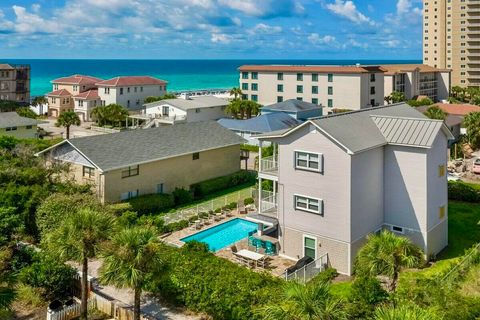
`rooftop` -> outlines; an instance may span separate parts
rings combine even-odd
[[[98,94],[98,89],[93,89],[86,91],[74,96],[74,98],[80,99],[91,100],[95,100],[100,98]]]
[[[76,150],[95,166],[103,171],[108,171],[179,156],[243,143],[244,139],[213,121],[179,124],[147,129],[135,130],[109,134],[76,138],[64,141],[39,153],[40,154],[52,149],[54,150],[62,146],[71,147]]]
[[[243,65],[239,67],[239,71],[253,71],[276,72],[305,72],[328,73],[338,73],[355,74],[375,72],[385,72],[382,68],[378,66],[355,66],[321,65]]]
[[[428,65],[422,64],[395,64],[391,65],[381,65],[381,67],[385,70],[385,74],[388,75],[392,75],[398,73],[408,72],[412,72],[418,69],[420,73],[427,72],[448,72],[452,70],[448,69],[441,69],[433,67]]]
[[[222,126],[231,130],[242,131],[246,131],[256,133],[263,133],[275,131],[283,129],[291,128],[301,123],[301,122],[295,119],[289,115],[283,112],[278,112],[261,115],[250,119],[245,120],[227,119],[221,119],[217,121]]]
[[[1,112],[0,115],[0,128],[15,127],[25,126],[32,125],[36,125],[42,122],[35,119],[24,117],[19,116],[16,112]]]
[[[69,96],[73,95],[67,90],[65,89],[61,89],[59,90],[53,91],[49,93],[47,93],[47,96],[53,96],[60,97],[65,96]]]
[[[443,110],[446,113],[450,115],[466,116],[468,113],[475,112],[480,112],[480,106],[468,104],[453,104],[437,103],[433,105],[436,106]],[[423,113],[424,112],[431,106],[422,106],[417,108],[418,111]]]
[[[282,102],[277,103],[269,105],[263,107],[262,110],[271,110],[289,112],[299,112],[303,111],[321,109],[322,107],[318,105],[304,101],[302,101],[294,99],[290,99]]]
[[[196,97],[191,97],[187,99],[180,98],[174,99],[167,99],[154,102],[143,105],[147,108],[156,107],[166,104],[173,106],[186,111],[190,109],[205,108],[224,106],[228,105],[229,102],[227,100],[213,96],[200,96]]]
[[[61,84],[94,84],[97,82],[102,81],[102,79],[90,76],[76,74],[71,76],[58,78],[51,81],[52,83]]]
[[[0,64],[0,70],[11,70],[15,69],[12,65],[8,64]]]
[[[166,81],[149,76],[120,76],[114,78],[97,82],[96,85],[101,86],[124,86],[145,85],[163,85],[167,83]]]

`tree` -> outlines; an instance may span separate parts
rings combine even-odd
[[[393,91],[390,95],[385,97],[384,99],[387,103],[388,104],[394,103],[398,103],[406,101],[406,98],[403,92]]]
[[[160,243],[157,235],[153,228],[141,227],[132,227],[134,228],[125,229],[116,234],[112,239],[110,244],[106,248],[102,255],[104,259],[103,264],[100,270],[100,281],[104,283],[113,285],[122,288],[126,287],[134,290],[134,320],[140,320],[140,300],[142,292],[150,280],[161,271],[162,262],[160,258]]]
[[[48,99],[44,96],[36,96],[32,101],[32,105],[37,106],[44,105],[48,103]]]
[[[472,112],[468,114],[467,114],[464,119],[464,125],[467,130],[467,136],[469,140],[473,145],[478,146],[480,143],[480,112]]]
[[[232,115],[236,119],[244,119],[246,115],[247,120],[253,116],[251,115],[257,115],[260,110],[260,106],[256,101],[235,99],[231,101],[227,107],[226,106],[225,113]]]
[[[439,320],[441,319],[433,310],[425,308],[420,307],[413,303],[405,303],[395,306],[385,305],[378,307],[375,311],[373,319],[376,320]]]
[[[431,119],[442,120],[444,121],[446,119],[447,115],[442,109],[437,106],[430,106],[424,113],[427,117]]]
[[[125,121],[128,116],[128,110],[126,109],[122,106],[118,104],[110,104],[105,107],[106,118],[112,125],[116,124],[121,127],[121,123]]]
[[[232,95],[234,96],[234,100],[235,100],[242,97],[243,92],[242,91],[239,87],[233,87],[230,91],[229,93],[231,97]]]
[[[241,119],[240,112],[241,107],[240,100],[236,99],[234,99],[227,105],[225,109],[225,113],[229,114],[235,118],[236,119]]]
[[[411,268],[420,266],[423,260],[423,253],[421,249],[411,242],[408,238],[395,235],[391,232],[385,230],[378,234],[371,234],[367,236],[367,242],[358,252],[356,264],[356,272],[361,275],[372,275],[370,276],[383,275],[390,278],[389,290],[395,291],[400,270],[405,267]]]
[[[101,126],[105,125],[106,121],[106,116],[107,118],[105,106],[97,106],[93,108],[91,112],[91,116],[99,126]]]
[[[305,319],[326,320],[346,319],[347,315],[342,306],[341,300],[333,297],[330,293],[330,285],[324,281],[315,281],[305,285],[297,282],[285,282],[284,286],[284,290],[281,294],[281,301],[262,307],[259,311],[261,318],[267,320],[301,320]]]
[[[16,111],[19,116],[35,119],[37,118],[37,114],[35,114],[35,112],[28,107],[21,107],[16,110]]]
[[[89,209],[80,209],[78,212],[69,214],[54,231],[48,234],[46,241],[49,251],[61,258],[67,260],[74,260],[82,264],[81,293],[81,319],[87,319],[88,278],[88,259],[95,257],[99,250],[99,246],[108,239],[114,228],[114,221],[109,215]]]
[[[250,119],[254,114],[255,116],[259,113],[260,109],[260,105],[257,102],[249,100],[245,101],[242,102],[244,103],[242,103],[244,107],[247,119]]]
[[[73,111],[66,111],[62,113],[61,113],[57,120],[56,124],[54,124],[58,127],[62,126],[66,128],[66,139],[69,139],[70,135],[70,126],[75,125],[80,125],[81,121],[77,114]]]

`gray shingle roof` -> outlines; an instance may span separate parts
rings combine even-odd
[[[32,125],[38,125],[36,124],[41,123],[43,122],[33,119],[19,116],[16,112],[0,112],[0,128],[15,127],[25,126]]]
[[[349,152],[354,153],[391,143],[421,147],[430,147],[433,142],[432,137],[436,136],[439,130],[443,130],[449,139],[453,139],[453,137],[442,121],[429,119],[421,113],[404,103],[399,103],[381,107],[371,108],[321,117],[311,120],[311,122]],[[280,132],[279,136],[286,135],[293,130],[285,132]],[[387,117],[396,119],[396,121],[384,121]],[[265,134],[263,138],[274,137],[272,134]],[[409,125],[408,129],[403,127],[401,125]]]
[[[291,116],[283,112],[276,112],[262,115],[245,120],[228,119],[226,118],[218,120],[219,124],[231,130],[259,133],[270,132],[293,127],[301,123],[302,122],[297,120]]]
[[[155,128],[136,130],[110,134],[70,139],[69,142],[99,168],[104,171],[127,167],[132,165],[150,162],[162,159],[244,143],[244,139],[213,121],[171,125]]]
[[[204,108],[224,106],[228,105],[228,101],[224,99],[213,96],[201,96],[197,97],[191,97],[188,99],[184,99],[180,98],[176,99],[167,99],[154,102],[143,105],[147,108],[160,106],[166,104],[176,107],[185,111],[191,109]]]
[[[322,107],[318,105],[304,101],[302,101],[294,99],[291,99],[281,102],[269,105],[263,107],[263,109],[268,110],[272,110],[288,112],[299,112],[303,111],[321,109]]]

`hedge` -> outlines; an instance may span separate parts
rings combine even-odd
[[[214,319],[256,319],[254,309],[266,303],[270,303],[276,300],[283,281],[266,273],[253,272],[232,262],[217,257],[209,252],[205,252],[204,246],[191,244],[181,249],[167,246],[163,247],[161,251],[162,259],[166,264],[165,272],[161,278],[151,282],[152,287],[147,290],[160,295],[174,304],[184,306],[190,310],[207,313]]]
[[[248,182],[255,182],[256,178],[256,174],[248,171],[240,171],[233,174],[212,179],[191,185],[191,190],[193,191],[194,197],[198,198],[228,188],[239,185],[244,184]]]
[[[174,197],[170,194],[152,194],[148,195],[145,195],[133,198],[128,201],[131,207],[132,211],[136,211],[139,215],[152,213],[167,209],[168,209],[174,206]]]
[[[466,202],[480,202],[480,192],[471,186],[465,183],[461,182],[449,181],[448,184],[448,196],[449,200],[461,201]]]

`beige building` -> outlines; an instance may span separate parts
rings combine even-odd
[[[394,91],[399,91],[404,93],[407,99],[411,99],[419,95],[425,95],[436,101],[448,98],[450,86],[450,70],[434,68],[426,65],[418,64],[400,64],[398,65],[364,66],[327,66],[263,65],[245,65],[240,67],[240,87],[243,93],[243,98],[256,101],[262,105],[267,105],[291,99],[301,100],[323,106],[325,114],[331,112],[334,108],[355,110],[384,105],[384,98]]]
[[[423,31],[423,63],[431,66],[443,69],[452,69],[452,85],[466,87],[472,86],[477,87],[480,85],[480,1],[476,0],[424,0]]]
[[[240,170],[240,144],[245,141],[229,130],[212,121],[181,124],[141,130],[126,131],[118,133],[78,138],[66,140],[39,153],[46,156],[48,161],[52,159],[71,164],[71,174],[78,183],[84,183],[92,184],[102,202],[117,202],[141,195],[159,193],[171,193],[176,187],[189,189],[192,184],[213,178],[234,173]]]
[[[448,204],[446,166],[448,141],[454,138],[442,120],[429,119],[408,105],[402,103],[381,107],[372,108],[311,119],[294,128],[256,136],[262,141],[273,143],[275,156],[261,158],[259,172],[259,213],[252,218],[272,224],[272,219],[276,220],[280,254],[295,260],[306,256],[324,262],[328,256],[329,263],[341,273],[351,275],[357,251],[365,243],[366,235],[385,229],[409,238],[423,250],[426,257],[437,254],[448,244]],[[273,192],[262,190],[262,182],[265,178],[273,182]]]
[[[4,112],[0,114],[0,136],[10,136],[21,139],[36,138],[38,137],[37,128],[37,124],[42,122],[37,120],[29,118],[19,116],[16,112]]]
[[[24,65],[0,64],[0,100],[5,100],[14,101],[22,103],[30,103],[30,65]]]

